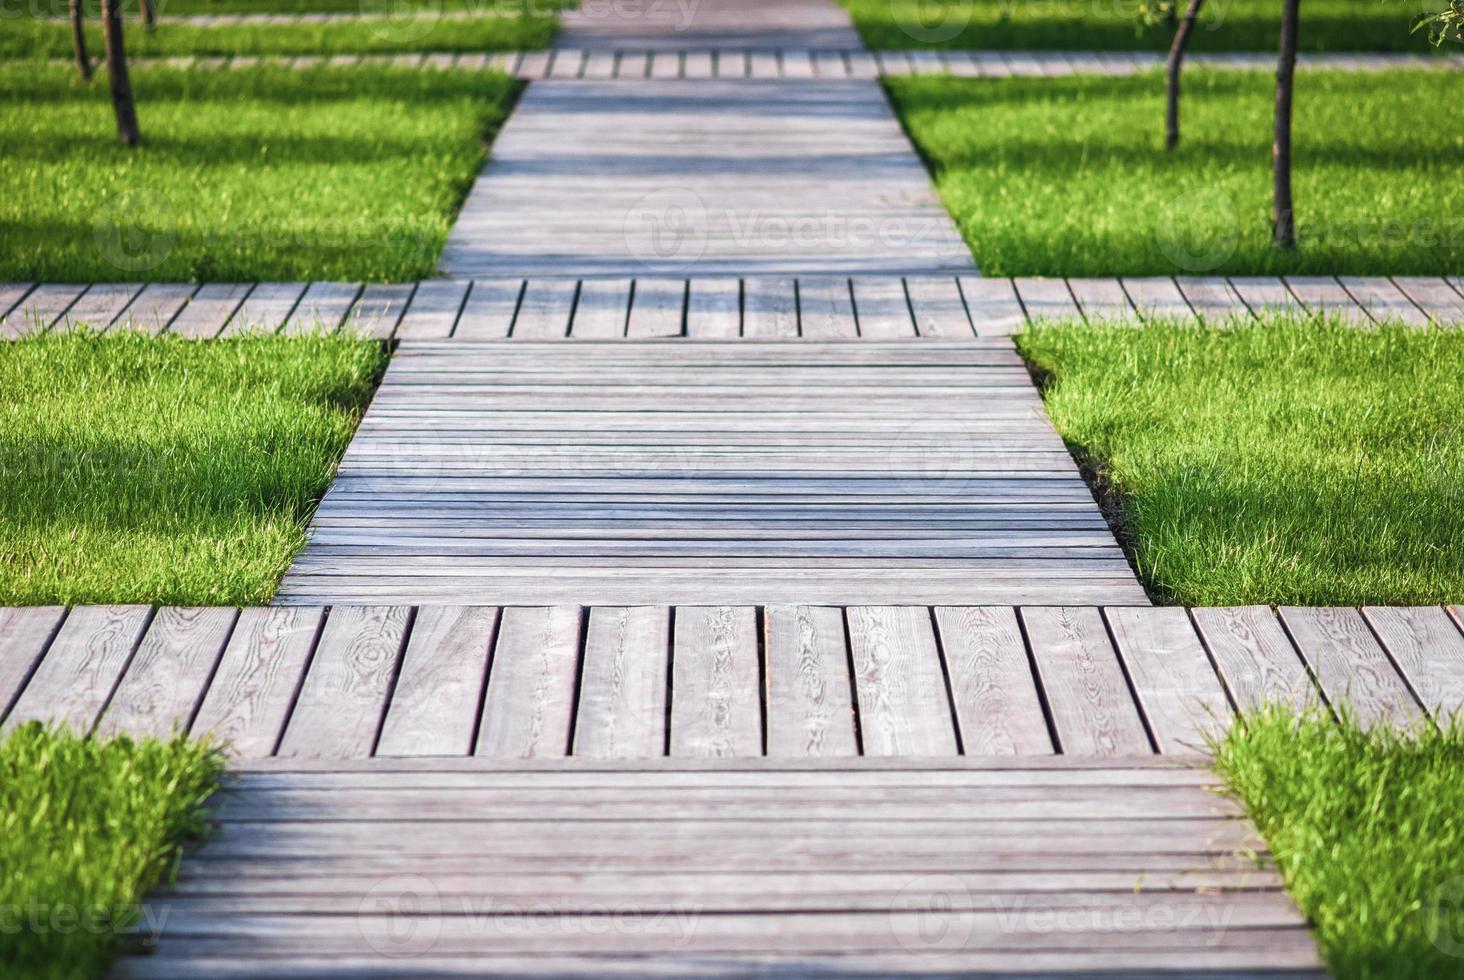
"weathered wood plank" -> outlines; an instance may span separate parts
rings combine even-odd
[[[569,335],[577,339],[595,339],[618,338],[626,336],[631,298],[632,281],[628,279],[589,280],[582,283]]]
[[[650,337],[675,337],[683,335],[687,284],[684,279],[666,279],[642,278],[635,281],[626,335],[633,338]]]
[[[90,733],[134,653],[152,615],[150,606],[87,606],[72,608],[5,720],[2,731],[9,731],[28,721],[38,720],[62,726],[81,734]]]
[[[1361,326],[1371,326],[1373,321],[1364,308],[1332,277],[1310,276],[1285,276],[1286,283],[1293,293],[1312,313],[1335,317],[1345,322]]]
[[[536,608],[514,607],[503,611],[492,661],[475,752],[479,756],[531,759],[561,757],[569,754],[580,653],[581,612],[576,606]]]
[[[670,617],[665,607],[596,607],[590,612],[572,754],[592,758],[643,758],[665,755]]]
[[[352,334],[379,339],[387,339],[393,335],[416,289],[416,284],[367,284],[343,324],[343,330]]]
[[[957,739],[942,664],[929,613],[924,607],[862,607],[849,607],[846,616],[863,753],[867,755],[940,755],[957,753]]]
[[[66,310],[81,296],[85,289],[85,285],[44,283],[29,291],[0,322],[0,338],[16,338],[45,332],[62,317]]]
[[[226,325],[234,316],[253,288],[252,283],[208,283],[202,285],[173,320],[168,332],[174,335],[197,339],[209,339],[219,336]]]
[[[755,277],[744,280],[743,336],[762,339],[798,337],[799,331],[795,282],[791,279],[774,279],[763,277]]]
[[[675,612],[669,744],[671,755],[715,758],[763,755],[763,725],[759,686],[760,673],[756,610],[751,607],[678,607]]]
[[[1176,283],[1185,298],[1202,321],[1211,326],[1222,325],[1231,320],[1248,318],[1249,310],[1235,288],[1223,277],[1182,277],[1176,277]]]
[[[1061,752],[1073,755],[1121,755],[1142,753],[1152,747],[1098,610],[1090,608],[1040,607],[1022,609],[1022,618]]]
[[[686,331],[688,337],[700,339],[729,339],[741,336],[742,285],[739,279],[698,277],[690,280],[687,306]]]
[[[60,628],[68,610],[62,606],[40,607],[0,607],[0,720],[3,720],[14,700],[24,686]]]
[[[97,331],[106,330],[143,288],[141,284],[99,284],[88,286],[85,293],[57,319],[54,329],[60,331],[83,329]]]
[[[1231,721],[1231,705],[1184,608],[1111,607],[1105,612],[1113,637],[1151,731],[1161,753],[1168,755],[1202,756],[1208,753],[1208,740],[1223,735]]]
[[[445,338],[451,335],[472,284],[466,281],[428,280],[419,283],[410,303],[397,325],[396,336],[401,339],[428,339]]]
[[[1038,755],[1051,753],[1054,748],[1015,610],[1008,607],[941,607],[934,611],[949,674],[951,693],[965,755]]]
[[[914,323],[902,279],[893,277],[859,277],[852,280],[852,289],[860,336],[866,338],[905,338],[915,336]]]
[[[235,758],[250,759],[264,758],[274,754],[325,616],[322,608],[248,608],[242,611],[190,730],[194,737],[208,735],[227,748]]]
[[[239,612],[231,608],[201,608],[167,607],[159,608],[98,724],[97,733],[106,737],[125,734],[135,738],[153,737],[166,738],[175,733],[187,731],[236,622]]]
[[[569,336],[570,324],[579,285],[572,280],[531,279],[526,283],[513,326],[511,336],[516,339],[560,339]]]
[[[426,606],[417,612],[375,751],[378,756],[433,756],[470,754],[473,748],[477,716],[487,674],[488,660],[500,612],[494,607],[464,607]]]
[[[908,277],[905,282],[918,334],[922,337],[963,338],[974,335],[975,330],[967,313],[960,289],[954,277]]]
[[[1281,618],[1328,700],[1335,706],[1345,702],[1360,723],[1368,726],[1382,722],[1403,726],[1415,725],[1423,715],[1420,708],[1358,611],[1353,609],[1283,607],[1280,611]]]
[[[465,340],[499,339],[509,336],[524,288],[524,282],[516,279],[477,280],[472,283],[452,334],[454,339]]]
[[[1168,319],[1186,323],[1194,322],[1195,314],[1172,279],[1163,277],[1126,277],[1121,280],[1123,287],[1141,318],[1147,321]]]
[[[1081,317],[1081,312],[1064,279],[1018,278],[1012,280],[1030,321],[1071,321]]]
[[[1244,712],[1253,711],[1272,703],[1285,705],[1298,712],[1317,702],[1316,692],[1302,660],[1269,606],[1249,606],[1228,608],[1197,608],[1192,611],[1194,621],[1238,709]]]
[[[1444,278],[1424,277],[1400,277],[1393,277],[1393,282],[1416,304],[1426,312],[1430,320],[1441,325],[1464,325],[1464,296],[1454,290]]]
[[[297,305],[283,324],[283,333],[294,334],[316,331],[325,332],[334,332],[342,326],[364,287],[356,283],[317,281],[308,286]]]
[[[1119,281],[1115,279],[1070,278],[1066,281],[1088,323],[1133,323],[1137,318],[1136,311]]]
[[[305,292],[308,284],[298,283],[265,282],[256,284],[224,326],[221,336],[235,336],[252,332],[275,333],[286,322]],[[147,290],[134,304],[134,308],[138,308],[147,295]]]
[[[977,335],[983,337],[1008,335],[1021,332],[1027,325],[1026,315],[1011,279],[984,279],[964,276],[959,279],[959,285],[972,322]]]
[[[1442,721],[1464,711],[1464,636],[1442,607],[1364,607],[1363,613],[1416,697],[1435,719]]]
[[[856,322],[850,284],[848,279],[814,277],[802,279],[797,283],[799,310],[800,336],[814,338],[855,337],[859,334]]]
[[[1378,323],[1395,322],[1411,326],[1426,326],[1429,322],[1429,316],[1413,302],[1406,293],[1388,279],[1380,277],[1341,276],[1338,281],[1357,303]]]
[[[768,606],[765,611],[766,622],[767,754],[773,758],[841,757],[858,755],[852,682],[842,609],[825,606]]]
[[[1281,314],[1304,313],[1306,309],[1281,279],[1273,277],[1230,277],[1229,282],[1254,315],[1261,316]]]
[[[278,750],[279,755],[313,757],[358,757],[372,753],[406,636],[411,610],[402,606],[349,606],[333,608],[326,622]]]

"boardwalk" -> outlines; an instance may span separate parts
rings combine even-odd
[[[980,340],[965,340],[766,343],[408,343],[399,350],[312,524],[312,538],[281,584],[279,602],[750,604],[781,601],[883,603],[1146,602],[1145,597],[1058,435],[1009,339]],[[679,333],[684,299],[680,282],[664,292],[640,286],[630,312],[630,332],[645,337]],[[849,294],[804,283],[801,306],[806,327],[816,323],[828,338],[854,334]],[[567,331],[570,284],[546,293],[529,326],[555,338]],[[754,301],[752,332],[769,338],[794,333],[794,307]],[[609,329],[618,331],[619,297],[608,290]]]
[[[851,49],[863,47],[848,15],[842,8],[825,0],[649,0],[627,3],[622,0],[586,0],[561,15],[562,30],[555,40],[555,47],[596,51],[760,48]]]

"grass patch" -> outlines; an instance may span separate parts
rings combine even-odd
[[[1166,50],[1173,36],[1165,26],[1138,31],[1135,15],[1137,3],[1077,4],[1035,0],[843,0],[868,47],[880,49],[937,47],[962,49],[1037,50]],[[1416,0],[1308,0],[1301,13],[1300,46],[1303,51],[1428,51],[1427,38],[1409,33],[1412,20],[1422,8]],[[1277,49],[1281,6],[1272,0],[1224,0],[1207,5],[1190,47],[1199,51],[1268,51]]]
[[[1464,595],[1464,381],[1464,332],[1386,327],[1364,330],[1325,320],[1282,318],[1270,322],[1204,329],[1166,323],[1137,329],[1076,325],[1038,326],[1019,337],[1020,350],[1045,376],[1044,399],[1055,426],[1112,497],[1142,580],[1163,600],[1192,605],[1271,604],[1336,605],[1458,602]]]
[[[202,833],[205,826],[204,802],[216,787],[223,767],[220,755],[208,745],[179,738],[169,741],[93,740],[46,730],[33,722],[0,739],[0,907],[8,916],[0,933],[0,959],[8,976],[44,978],[99,977],[119,950],[119,938],[130,926],[147,929],[146,909],[140,907],[147,890],[171,872],[183,842]]]
[[[1163,104],[1160,76],[972,80],[925,76],[885,80],[906,126],[933,170],[937,187],[985,273],[996,275],[1164,275],[1200,272],[1223,274],[1453,274],[1464,265],[1464,123],[1438,112],[1456,96],[1457,79],[1449,73],[1396,71],[1383,73],[1309,72],[1297,77],[1294,180],[1300,248],[1291,254],[1270,247],[1270,147],[1275,81],[1265,72],[1192,71],[1187,73],[1183,145],[1173,154],[1162,150]]]
[[[294,71],[277,68],[207,73],[150,69],[135,78],[144,145],[132,151],[118,144],[104,73],[88,86],[63,67],[9,66],[0,73],[0,280],[133,281],[316,279],[403,281],[432,276],[457,209],[486,157],[485,141],[506,115],[519,83],[493,72],[436,72],[380,67]],[[117,231],[153,247],[121,259],[103,244],[118,240]]]
[[[1249,717],[1217,746],[1215,767],[1263,833],[1291,894],[1313,922],[1320,947],[1339,980],[1427,980],[1464,975],[1464,762],[1464,729],[1456,724],[1403,736],[1382,725],[1366,731],[1344,712],[1340,724],[1321,710],[1298,717],[1276,708]]]
[[[0,605],[65,603],[254,604],[268,601],[293,554],[305,541],[308,520],[358,422],[385,361],[381,345],[339,335],[259,336],[205,343],[128,333],[113,335],[59,334],[0,344]]]

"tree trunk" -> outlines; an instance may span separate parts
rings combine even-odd
[[[119,138],[125,145],[132,146],[139,142],[140,136],[126,59],[122,22],[119,7],[122,0],[103,0],[102,9],[105,49],[111,93],[117,124]]]
[[[1273,246],[1284,249],[1295,249],[1296,238],[1292,192],[1292,123],[1295,68],[1299,25],[1299,0],[1284,0],[1276,92],[1273,150]]]
[[[69,14],[75,59],[78,70],[83,79],[90,80],[92,76],[92,66],[88,55],[83,25],[83,13],[82,0],[69,0]]]
[[[1180,79],[1184,56],[1204,0],[1189,0],[1183,19],[1179,22],[1165,63],[1166,79],[1166,150],[1173,150],[1180,142]]]
[[[150,32],[156,29],[156,7],[155,0],[141,0],[141,7],[144,25],[145,29]]]

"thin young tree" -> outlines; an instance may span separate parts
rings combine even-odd
[[[91,80],[93,70],[87,49],[83,23],[83,0],[69,0],[69,15],[75,60],[79,73],[84,80]]]
[[[154,31],[156,27],[156,5],[155,0],[141,0],[141,9],[145,29],[150,32]]]
[[[1299,28],[1299,0],[1283,0],[1279,58],[1276,79],[1275,111],[1273,145],[1273,185],[1272,242],[1274,247],[1289,250],[1297,247],[1292,190],[1292,127],[1295,69]]]
[[[1167,150],[1174,150],[1180,142],[1180,112],[1181,74],[1187,47],[1196,25],[1204,0],[1189,0],[1183,17],[1179,19],[1165,64],[1166,84],[1166,128],[1165,145]]]
[[[133,94],[128,72],[120,7],[122,0],[102,0],[102,16],[104,32],[104,42],[110,88],[119,138],[124,145],[133,146],[139,142],[140,136]]]

